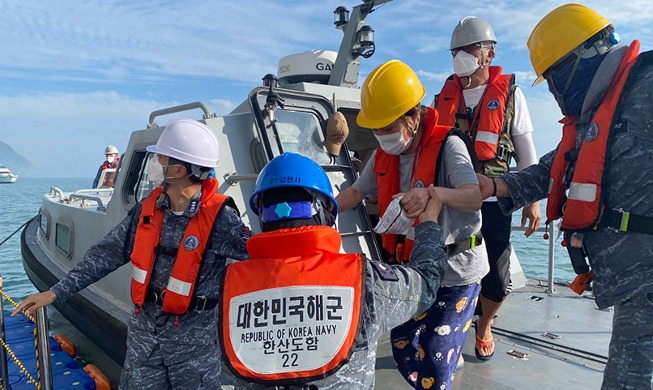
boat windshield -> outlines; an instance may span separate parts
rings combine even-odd
[[[319,164],[324,165],[329,164],[329,156],[325,147],[325,138],[317,116],[313,113],[288,110],[276,110],[275,114],[277,120],[275,124],[278,138],[281,143],[284,152],[290,152],[299,153],[308,157]]]

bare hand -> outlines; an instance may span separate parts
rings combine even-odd
[[[37,309],[47,306],[53,303],[57,297],[55,293],[49,290],[44,292],[30,295],[21,303],[17,307],[12,313],[11,316],[14,316],[20,312],[24,310],[30,315],[34,315]]]
[[[433,185],[430,185],[427,190],[427,194],[429,195],[429,200],[426,207],[423,212],[419,216],[420,222],[430,221],[434,222],[438,222],[439,215],[442,208],[442,204]]]
[[[482,197],[484,199],[491,197],[494,191],[494,187],[493,180],[490,178],[484,175],[480,174],[477,173],[477,177],[479,181],[480,188]]]
[[[524,227],[528,221],[528,228],[525,232],[525,236],[528,237],[534,233],[539,228],[541,219],[541,215],[540,206],[539,202],[536,202],[524,207],[522,211],[521,226]]]
[[[406,216],[410,218],[415,218],[419,216],[425,209],[429,201],[429,191],[425,188],[414,188],[409,191],[402,196],[401,203],[402,207]]]

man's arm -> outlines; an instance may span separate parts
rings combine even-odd
[[[354,187],[349,187],[338,194],[335,199],[338,203],[338,211],[343,212],[348,210],[354,207],[360,203],[365,197],[365,195],[355,190]]]

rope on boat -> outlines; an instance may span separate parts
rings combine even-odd
[[[40,390],[41,386],[26,369],[20,360],[16,357],[14,353],[1,337],[0,342],[12,359],[16,364],[20,370],[24,373],[30,382],[35,385],[36,388]],[[14,306],[16,307],[19,305],[11,298],[0,288],[0,294],[3,297]],[[34,316],[29,315],[24,311],[21,313],[23,314],[34,323],[36,322]],[[28,220],[23,226],[29,222]],[[0,384],[0,388],[2,387]]]
[[[35,216],[31,218],[24,223],[8,236],[0,242],[0,246],[4,244],[7,241],[14,235],[17,233],[25,226],[37,217],[38,216]]]
[[[23,373],[24,373],[30,382],[35,385],[36,388],[40,390],[41,386],[40,385],[27,370],[9,347],[5,342],[5,341],[0,338],[0,342],[3,346],[12,359]]]

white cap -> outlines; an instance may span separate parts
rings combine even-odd
[[[176,119],[168,122],[155,145],[149,145],[146,149],[147,151],[159,154],[202,167],[213,168],[219,164],[219,148],[217,138],[210,128],[204,124],[198,121],[190,119]]]

